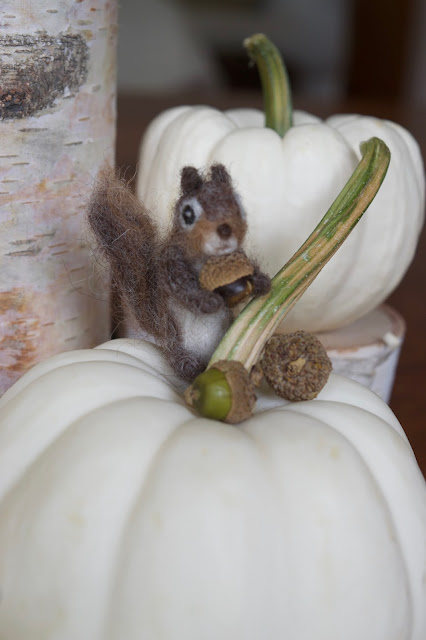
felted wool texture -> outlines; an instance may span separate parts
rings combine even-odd
[[[183,167],[181,174],[181,188],[180,195],[175,204],[172,226],[170,233],[175,244],[183,244],[188,255],[201,266],[210,256],[206,254],[204,246],[206,238],[210,233],[215,235],[220,225],[228,225],[238,248],[243,243],[247,228],[247,224],[239,201],[234,190],[231,179],[225,167],[216,163],[205,176],[193,167]],[[183,228],[180,222],[179,212],[183,203],[191,198],[195,198],[204,212],[190,231]]]
[[[196,343],[190,350],[186,346],[181,310],[185,309],[201,321],[206,314],[217,319],[216,331],[222,336],[231,323],[232,316],[220,294],[202,288],[199,281],[199,271],[211,254],[205,253],[205,238],[218,233],[219,225],[226,225],[226,230],[236,241],[237,249],[242,245],[246,231],[246,225],[239,200],[233,189],[230,177],[223,165],[213,165],[209,174],[203,175],[193,167],[185,167],[181,174],[181,193],[175,205],[170,232],[162,239],[152,216],[134,195],[129,186],[113,169],[105,168],[99,175],[88,209],[88,222],[97,240],[99,251],[110,265],[111,285],[122,306],[142,330],[150,334],[160,347],[176,374],[185,380],[192,381],[206,366],[211,354],[199,353]],[[181,216],[181,209],[188,198],[195,198],[203,213],[190,228],[185,228]],[[270,286],[270,280],[253,265],[253,279],[255,292],[264,293]]]
[[[118,298],[131,312],[138,324],[146,329],[155,337],[159,337],[149,310],[150,304],[145,302],[151,298],[151,290],[155,288],[155,264],[159,246],[159,241],[156,229],[149,214],[133,194],[127,183],[110,168],[104,168],[99,174],[88,208],[88,221],[97,241],[98,252],[105,257],[110,267],[111,287]]]
[[[110,268],[111,288],[120,302],[124,313],[128,315],[160,345],[169,360],[174,363],[182,358],[182,365],[185,369],[185,354],[181,354],[179,347],[181,340],[179,328],[168,310],[167,298],[168,294],[163,281],[168,277],[163,260],[165,247],[161,241],[156,227],[149,213],[136,197],[127,183],[110,168],[105,168],[99,175],[88,207],[88,221],[98,243],[98,250],[108,261]]]

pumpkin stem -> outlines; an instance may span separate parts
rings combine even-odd
[[[264,101],[265,121],[265,126],[275,130],[282,138],[292,125],[292,107],[291,90],[287,72],[279,50],[264,34],[257,34],[245,39],[243,44],[250,58],[256,63],[261,82]]]
[[[354,172],[323,218],[302,246],[272,280],[270,292],[266,295],[255,298],[248,304],[235,320],[215,351],[207,367],[212,368],[217,361],[234,360],[241,362],[249,373],[260,357],[266,343],[283,319],[351,232],[375,197],[386,174],[390,160],[390,151],[384,142],[377,138],[372,138],[360,145],[362,157]]]

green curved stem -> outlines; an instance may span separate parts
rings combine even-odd
[[[264,108],[266,119],[266,127],[274,129],[282,138],[292,125],[292,106],[291,91],[287,72],[280,53],[276,46],[263,34],[256,34],[244,40],[244,45],[251,59],[256,63],[261,81],[264,103]]]
[[[314,231],[290,260],[276,275],[272,280],[271,290],[268,294],[254,299],[248,304],[229,329],[211,358],[209,366],[220,360],[239,360],[249,371],[259,358],[265,344],[276,328],[353,229],[374,198],[386,174],[390,159],[390,152],[384,142],[377,138],[372,138],[361,145],[362,158],[351,177]]]

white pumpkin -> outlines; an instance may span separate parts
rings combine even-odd
[[[247,212],[250,250],[259,258],[262,268],[272,275],[292,256],[319,221],[352,173],[360,157],[359,144],[374,136],[382,138],[391,150],[391,160],[387,176],[368,213],[333,260],[323,271],[285,321],[286,330],[327,331],[349,324],[378,306],[400,282],[413,257],[423,222],[425,185],[423,163],[418,145],[409,132],[393,122],[360,115],[335,115],[324,122],[315,116],[301,111],[294,111],[294,124],[282,138],[274,130],[264,127],[264,113],[255,109],[236,109],[222,112],[207,106],[180,106],[165,111],[155,118],[146,130],[140,150],[137,192],[140,199],[151,210],[164,229],[170,221],[173,204],[178,194],[180,169],[188,163],[205,170],[214,162],[223,163],[229,171]]]
[[[423,640],[426,636],[426,582],[425,577],[426,493],[423,479],[407,439],[391,410],[375,395],[355,382],[333,375],[316,400],[291,405],[265,391],[260,394],[256,414],[237,428],[197,417],[183,404],[179,385],[153,344],[116,340],[94,349],[61,354],[36,366],[5,394],[0,402],[0,640],[194,640]]]

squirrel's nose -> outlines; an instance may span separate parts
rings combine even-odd
[[[219,237],[225,239],[230,237],[232,233],[232,229],[230,225],[226,223],[222,223],[224,224],[220,224],[217,228],[217,233]]]

